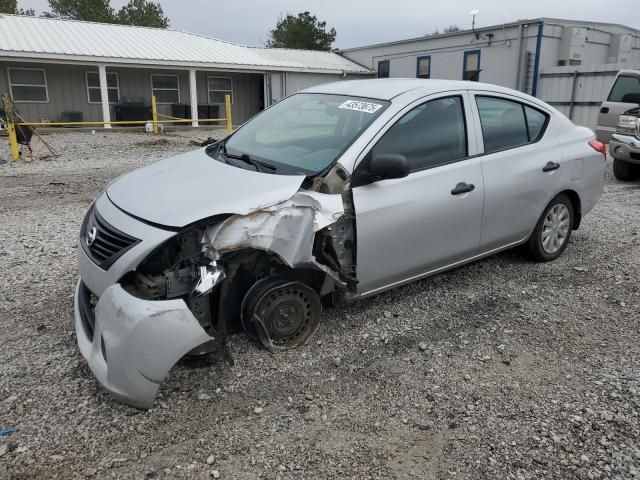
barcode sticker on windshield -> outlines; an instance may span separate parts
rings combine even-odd
[[[382,105],[373,103],[354,100],[348,100],[339,106],[339,108],[352,110],[364,112],[372,114],[382,107]]]

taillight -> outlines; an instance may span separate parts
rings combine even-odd
[[[604,143],[597,140],[590,140],[588,143],[593,149],[597,151],[603,155],[605,160],[606,160],[606,154],[607,154],[606,150],[606,146]]]

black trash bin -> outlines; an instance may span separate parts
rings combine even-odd
[[[219,105],[215,104],[202,104],[198,106],[198,115],[199,119],[212,119],[219,118]],[[202,125],[219,125],[220,122],[198,122]]]
[[[209,105],[205,104],[202,104],[198,105],[198,118],[201,119],[207,119],[212,117],[209,117]],[[199,121],[200,126],[201,125],[208,125],[211,123],[209,122],[203,122]]]
[[[209,104],[208,107],[209,114],[208,118],[214,119],[215,118],[220,118],[220,105],[214,104]],[[219,122],[211,122],[212,124],[217,125],[221,125],[221,123]]]
[[[172,116],[183,119],[187,119],[191,118],[191,109],[190,105],[186,104],[172,104],[171,107],[172,112]]]
[[[116,121],[152,121],[152,108],[143,98],[123,98],[115,107]],[[123,124],[128,126],[137,124],[131,124],[129,125]]]

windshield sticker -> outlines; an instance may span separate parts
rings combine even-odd
[[[345,109],[357,111],[364,112],[371,114],[375,112],[383,106],[380,104],[373,103],[354,100],[348,100],[339,106],[340,109]]]

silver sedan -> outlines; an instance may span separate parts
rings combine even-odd
[[[305,90],[265,110],[222,141],[148,166],[117,179],[91,206],[82,224],[79,257],[80,279],[76,288],[75,319],[79,348],[100,383],[117,398],[138,408],[149,408],[165,375],[179,359],[211,356],[230,360],[226,340],[233,332],[244,331],[270,351],[295,347],[307,341],[319,325],[323,306],[353,301],[522,244],[533,261],[554,261],[567,247],[571,234],[601,196],[605,166],[604,147],[587,128],[575,126],[559,112],[535,98],[505,88],[473,82],[403,79],[341,81]]]

